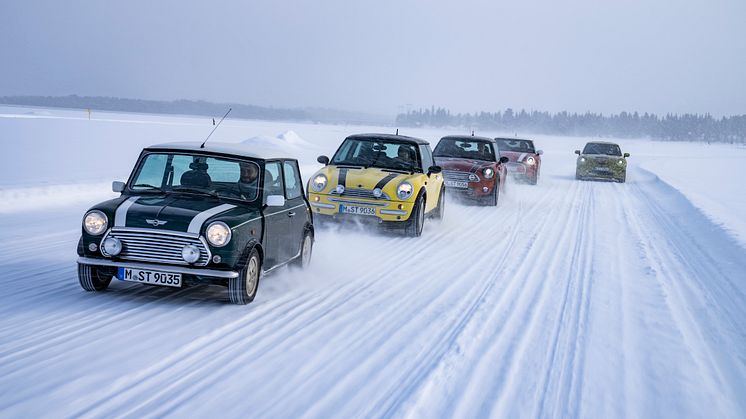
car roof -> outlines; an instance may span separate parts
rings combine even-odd
[[[346,139],[352,139],[368,141],[379,140],[395,141],[407,143],[411,143],[421,145],[426,145],[430,142],[419,138],[401,135],[387,134],[366,133],[364,134],[356,134],[348,136]]]
[[[524,141],[533,142],[533,140],[531,139],[525,138],[505,137],[496,137],[495,140],[515,141]]]
[[[603,141],[590,141],[585,144],[600,144],[617,145],[618,147],[618,144],[613,142]]]
[[[465,141],[474,140],[494,143],[497,141],[493,138],[480,136],[466,135],[449,135],[441,138],[441,140],[460,140]]]
[[[175,142],[171,143],[165,143],[152,145],[146,148],[146,150],[183,151],[219,154],[266,160],[279,159],[297,160],[295,158],[285,157],[278,155],[265,154],[259,151],[255,148],[243,143],[232,143],[210,142],[206,143],[203,149],[200,142]]]

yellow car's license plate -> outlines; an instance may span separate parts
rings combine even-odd
[[[119,267],[117,278],[124,281],[134,282],[173,287],[181,287],[182,283],[182,278],[180,273],[173,273],[156,271],[125,268]]]
[[[356,206],[340,205],[339,212],[345,214],[365,215],[376,216],[375,208]]]

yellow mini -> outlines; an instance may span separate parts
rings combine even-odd
[[[444,213],[445,189],[440,167],[435,165],[429,142],[417,138],[386,134],[358,134],[347,137],[331,159],[326,156],[319,156],[318,161],[326,166],[311,176],[308,187],[310,203],[317,221],[341,220],[351,218],[363,221],[370,221],[387,227],[402,228],[408,236],[421,236],[425,218],[441,219]]]

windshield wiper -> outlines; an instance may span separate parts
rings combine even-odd
[[[147,184],[136,184],[132,186],[133,188],[140,187],[145,187],[150,189],[151,190],[157,191],[161,193],[167,193],[161,188],[153,185]]]
[[[219,198],[218,192],[212,191],[199,189],[195,188],[183,187],[177,187],[171,190],[174,192],[180,193],[178,192],[197,194],[205,195],[217,198]]]

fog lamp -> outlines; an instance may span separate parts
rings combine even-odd
[[[200,250],[196,246],[191,244],[186,244],[182,249],[182,258],[188,263],[194,263],[198,261],[200,257]]]
[[[121,252],[122,248],[122,243],[118,238],[114,237],[107,237],[102,244],[102,253],[106,256],[116,256]]]

